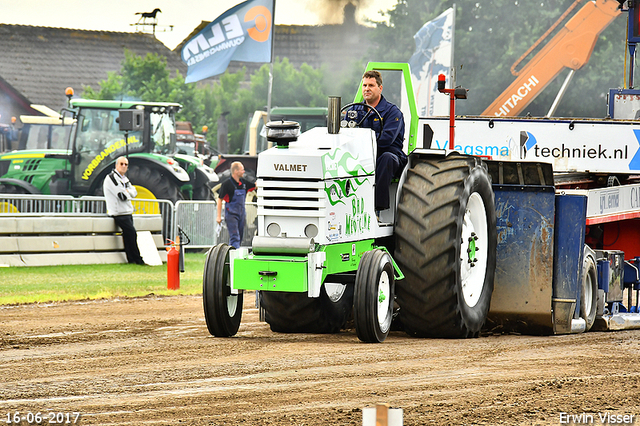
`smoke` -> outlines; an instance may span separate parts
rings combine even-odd
[[[350,3],[355,7],[357,16],[359,8],[366,7],[371,4],[374,0],[317,0],[312,2],[306,7],[311,11],[315,13],[319,18],[321,24],[339,24],[343,23],[345,6]]]

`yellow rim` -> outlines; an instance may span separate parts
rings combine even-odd
[[[19,211],[13,204],[6,202],[0,202],[0,213],[19,213]]]
[[[134,185],[137,191],[137,196],[132,202],[134,209],[134,214],[160,214],[160,210],[159,206],[157,202],[147,201],[136,201],[136,199],[154,200],[157,199],[153,193],[145,187]]]

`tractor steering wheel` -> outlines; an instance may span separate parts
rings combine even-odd
[[[367,118],[370,112],[374,112],[382,124],[382,118],[378,111],[373,107],[364,102],[354,102],[343,106],[340,110],[341,114],[345,113],[345,120],[341,120],[341,127],[360,127],[365,119]],[[350,112],[346,112],[346,108],[347,109],[355,105],[359,105],[364,107],[369,110],[367,112],[360,121],[356,123],[354,120],[357,116],[356,114],[350,121],[348,116]]]

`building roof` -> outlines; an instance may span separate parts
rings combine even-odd
[[[32,114],[33,110],[27,105],[40,104],[57,111],[66,106],[67,100],[64,94],[67,87],[73,87],[77,96],[81,96],[84,86],[90,86],[97,90],[101,81],[107,79],[109,72],[120,72],[125,48],[140,56],[153,53],[166,57],[168,68],[173,74],[177,69],[185,77],[188,68],[181,60],[181,46],[210,22],[203,21],[184,42],[172,51],[150,34],[84,30],[0,24],[0,121],[8,124],[11,115]],[[341,76],[354,62],[362,59],[363,47],[368,45],[367,38],[370,28],[359,25],[355,22],[354,9],[345,8],[345,19],[342,25],[305,26],[277,25],[275,29],[274,46],[274,56],[288,59],[296,68],[305,63],[315,68],[325,65],[332,81],[339,81]],[[245,63],[232,61],[228,72],[235,72],[243,66],[247,66],[248,76],[260,67],[263,63]],[[216,76],[201,83],[220,78]]]
[[[66,106],[65,88],[72,86],[79,96],[82,92],[83,86],[91,86],[95,89],[99,89],[99,82],[106,79],[109,72],[117,72],[121,69],[125,48],[140,56],[153,53],[166,57],[169,70],[178,70],[185,76],[186,66],[179,57],[151,34],[77,30],[71,29],[0,24],[0,76],[31,103],[42,104],[56,110]]]

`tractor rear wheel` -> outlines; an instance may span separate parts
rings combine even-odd
[[[477,336],[486,319],[492,295],[497,244],[494,196],[486,166],[479,158],[454,154],[446,157],[414,160],[414,166],[408,170],[398,207],[395,258],[406,278],[396,285],[400,321],[408,334],[419,337],[464,338]]]
[[[284,333],[313,333],[322,334],[339,332],[346,324],[352,312],[353,298],[353,285],[345,285],[341,291],[332,291],[330,296],[327,292],[327,287],[322,285],[319,298],[310,298],[307,293],[280,292],[260,291],[260,306],[265,309],[265,319],[272,331]]]
[[[390,330],[393,316],[394,294],[394,271],[389,254],[384,251],[376,249],[364,253],[358,267],[355,280],[354,301],[354,321],[358,338],[362,341],[368,343],[379,343],[385,340]]]
[[[0,213],[38,212],[38,203],[33,203],[29,200],[15,199],[10,202],[8,201],[0,201]],[[32,185],[23,183],[24,186],[11,184],[11,183],[5,181],[0,183],[0,194],[18,194],[22,195],[35,194],[41,194],[35,187],[31,191],[24,187],[28,187]],[[10,181],[13,179],[7,179]]]
[[[193,200],[213,201],[215,199],[211,190],[207,185],[202,184],[194,187],[193,192]]]
[[[169,176],[157,169],[147,166],[149,165],[132,163],[127,173],[127,176],[131,182],[138,190],[139,194],[137,198],[142,198],[141,195],[150,194],[156,199],[170,200],[172,203],[176,203],[180,198],[180,188],[173,178]]]
[[[230,279],[229,254],[231,247],[226,244],[218,244],[210,249],[206,258],[203,279],[203,307],[208,330],[211,335],[219,337],[230,337],[237,333],[241,320],[243,300],[243,293],[240,289],[236,295],[231,293]]]

